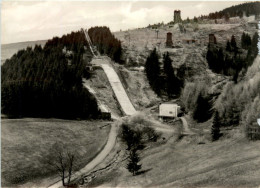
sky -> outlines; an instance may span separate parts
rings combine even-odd
[[[173,11],[177,9],[181,10],[181,15],[182,19],[191,18],[202,14],[205,15],[212,12],[218,11],[231,6],[243,3],[243,1],[214,1],[210,2],[202,1],[181,2],[171,1],[126,1],[64,1],[9,1],[5,0],[1,2],[1,43],[3,44],[27,41],[43,40],[69,33],[80,29],[81,28],[89,28],[93,26],[108,26],[113,31],[132,29],[140,27],[144,27],[150,24],[161,22],[167,23],[173,20]]]

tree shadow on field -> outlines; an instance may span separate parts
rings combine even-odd
[[[153,169],[151,168],[148,169],[139,171],[135,174],[138,175],[145,174],[147,172],[151,171]]]

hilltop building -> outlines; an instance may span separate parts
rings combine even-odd
[[[217,43],[216,38],[214,34],[209,34],[209,44],[216,44]]]
[[[179,10],[175,10],[174,13],[174,23],[181,23],[182,22],[181,17],[181,11]]]

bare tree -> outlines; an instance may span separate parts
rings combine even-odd
[[[70,184],[71,178],[73,167],[74,160],[75,158],[74,154],[67,152],[68,164],[68,184]]]
[[[70,185],[71,181],[71,177],[73,172],[73,170],[75,167],[76,157],[77,153],[74,151],[68,150],[64,145],[56,143],[57,144],[54,144],[50,151],[50,157],[48,157],[47,162],[52,169],[58,173],[61,178],[63,186]]]

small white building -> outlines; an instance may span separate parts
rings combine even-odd
[[[173,118],[178,117],[178,113],[180,110],[180,106],[176,105],[178,104],[168,103],[162,103],[164,104],[160,104],[159,109],[159,117],[162,118]]]

